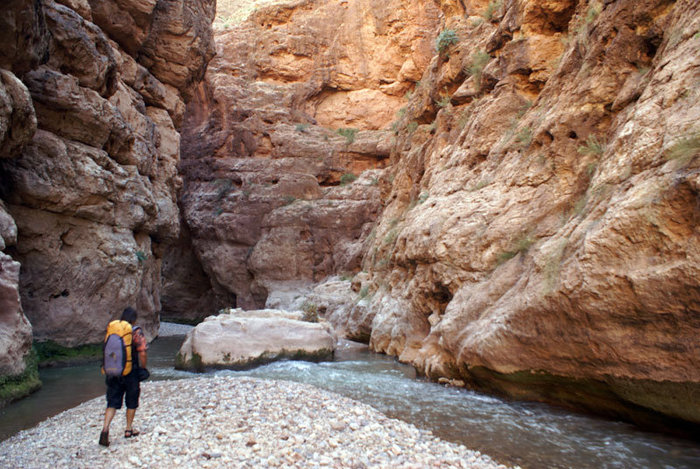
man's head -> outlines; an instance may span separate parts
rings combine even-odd
[[[126,307],[128,308],[125,308],[121,316],[121,320],[127,321],[128,322],[133,325],[134,325],[137,319],[137,311],[130,307]]]

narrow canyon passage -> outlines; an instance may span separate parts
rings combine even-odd
[[[498,432],[517,432],[539,401],[606,417],[611,427],[627,432],[615,422],[698,435],[700,429],[700,4],[693,0],[217,0],[7,0],[0,23],[0,407],[37,390],[41,384],[36,351],[100,347],[106,323],[131,305],[149,339],[155,338],[163,319],[195,325],[214,315],[275,314],[322,324],[328,336],[358,340],[374,354],[349,371],[338,359],[327,367],[288,362],[263,368],[272,378],[304,375],[318,385],[338,374],[360,380],[365,365],[382,363],[368,381],[414,369],[420,380],[390,382],[423,395],[436,394],[449,415],[451,397],[476,396],[466,407],[493,399],[509,416],[510,428]],[[635,442],[620,450],[621,465],[654,455]],[[672,442],[665,452],[692,466],[695,446],[679,457]],[[230,366],[231,349],[216,357],[215,368]],[[547,431],[567,433],[571,427],[563,424]],[[542,420],[562,421],[547,410]],[[394,412],[387,395],[382,411]],[[418,399],[416,407],[439,405]]]

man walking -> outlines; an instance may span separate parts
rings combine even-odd
[[[138,373],[138,368],[145,368],[147,363],[147,341],[140,327],[136,326],[137,312],[128,306],[123,312],[120,320],[111,321],[108,327],[106,340],[112,334],[118,334],[123,340],[126,354],[125,365],[121,375],[106,377],[106,391],[107,407],[105,412],[103,428],[99,440],[99,444],[105,447],[109,446],[109,428],[116,411],[122,407],[122,401],[126,402],[126,423],[125,438],[135,437],[141,433],[133,428],[133,421],[139,402],[140,389]]]

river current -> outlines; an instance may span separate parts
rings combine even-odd
[[[642,431],[629,424],[574,413],[544,404],[515,402],[463,389],[447,387],[417,378],[412,367],[398,363],[394,358],[348,347],[338,351],[334,361],[317,363],[294,361],[282,361],[245,371],[216,371],[206,375],[223,374],[304,382],[344,395],[371,405],[388,416],[409,422],[421,428],[432,430],[436,436],[481,451],[506,464],[518,464],[525,468],[700,468],[700,443]],[[40,370],[43,388],[31,396],[0,410],[0,441],[49,417],[104,393],[104,383],[97,364]],[[149,367],[153,379],[181,379],[200,375],[174,370],[174,356],[184,337],[161,337],[152,342],[149,353]]]

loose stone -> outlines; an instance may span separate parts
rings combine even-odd
[[[143,383],[141,406],[136,414],[135,426],[142,434],[127,440],[119,437],[124,431],[123,411],[112,421],[110,448],[103,448],[97,444],[104,407],[104,397],[97,398],[53,417],[0,443],[0,467],[15,468],[141,467],[170,469],[181,466],[210,468],[225,467],[274,467],[297,468],[320,467],[398,468],[446,467],[488,469],[504,468],[488,457],[458,444],[446,442],[407,423],[388,418],[369,406],[309,385],[287,382],[228,377],[217,377]],[[65,428],[72,428],[70,438],[65,438]]]

